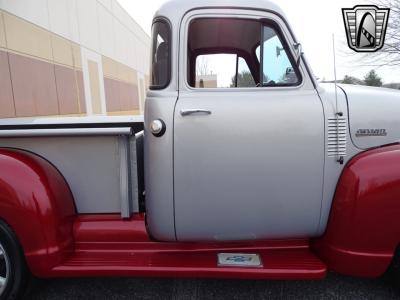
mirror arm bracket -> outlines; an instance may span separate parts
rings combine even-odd
[[[293,44],[294,48],[296,51],[296,62],[298,68],[301,62],[301,59],[303,54],[302,47],[301,43],[298,42]]]

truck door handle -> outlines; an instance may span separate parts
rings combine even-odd
[[[194,114],[205,114],[210,115],[212,112],[210,110],[200,109],[181,109],[180,114],[183,116],[188,116]]]

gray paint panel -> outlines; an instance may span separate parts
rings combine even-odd
[[[400,141],[400,120],[399,116],[400,110],[400,91],[392,89],[379,88],[362,86],[348,85],[339,85],[344,91],[347,97],[348,105],[349,109],[351,137],[356,147],[365,150],[374,147],[392,143],[396,143]],[[357,134],[357,130],[363,130],[376,131],[385,130],[387,135],[377,135],[369,134],[361,136]]]
[[[247,91],[181,92],[175,111],[174,144],[174,171],[175,217],[177,237],[181,241],[208,240],[240,240],[305,237],[315,236],[319,226],[323,179],[324,149],[324,118],[322,105],[316,91],[288,90],[273,90]],[[197,109],[211,110],[211,115],[204,115],[181,116],[179,112],[183,109]]]
[[[114,136],[81,136],[47,137],[23,138],[0,138],[0,147],[6,147],[22,149],[35,153],[45,158],[58,168],[65,178],[72,190],[78,213],[121,213],[123,208],[125,218],[129,213],[127,208],[135,206],[126,202],[131,201],[137,201],[137,194],[134,194],[129,200],[128,181],[128,137],[116,135]],[[126,207],[120,207],[122,202]],[[120,155],[124,155],[123,159]]]
[[[175,234],[174,217],[173,184],[173,120],[175,104],[177,97],[177,92],[168,93],[164,91],[160,92],[150,91],[147,96],[145,110],[144,154],[144,169],[145,173],[147,226],[153,238],[163,241],[173,241],[176,239]],[[167,127],[164,135],[160,137],[153,136],[149,130],[151,121],[157,119],[162,119]]]
[[[182,20],[180,35],[179,98],[175,109],[174,132],[174,171],[175,223],[178,240],[186,241],[195,240],[239,240],[304,237],[315,236],[319,226],[322,195],[324,159],[324,115],[322,105],[303,59],[300,64],[303,81],[300,87],[287,87],[236,89],[191,89],[186,82],[186,71],[187,27],[192,17],[203,17],[207,16],[222,17],[266,18],[274,20],[281,29],[290,46],[295,42],[287,24],[278,15],[264,11],[217,9],[210,8],[206,10],[195,10],[186,14]],[[183,117],[178,113],[183,109],[203,109],[212,111],[211,115],[193,115],[189,117]],[[265,8],[277,9],[267,3]],[[296,50],[290,47],[294,56]]]
[[[353,145],[351,140],[348,120],[349,120],[346,97],[341,89],[337,87],[337,110],[336,107],[335,87],[334,84],[321,84],[318,92],[323,104],[325,119],[325,145],[326,149],[325,154],[324,179],[323,192],[321,206],[321,215],[317,235],[322,235],[325,231],[329,218],[331,207],[338,181],[343,170],[347,163],[355,155],[361,151]],[[335,119],[337,111],[342,112],[343,114],[342,118],[346,120],[347,125],[345,138],[346,152],[343,156],[343,165],[338,162],[338,156],[332,156],[328,151],[329,148],[328,143],[331,141],[327,139],[331,133],[327,132],[330,130],[328,122],[329,119]]]
[[[130,172],[129,167],[130,169],[129,158],[129,151],[128,136],[118,136],[119,162],[119,175],[120,189],[119,196],[120,194],[121,216],[123,218],[129,218],[131,214],[130,201],[129,202],[130,194],[129,190],[130,184],[130,180],[129,176]]]
[[[12,118],[0,119],[0,126],[12,126],[19,125],[17,126],[26,125],[60,125],[83,124],[87,124],[91,125],[100,124],[109,124],[111,125],[117,123],[143,123],[143,118],[142,114],[137,116],[96,116],[74,117],[56,117],[58,118],[50,117],[24,118]]]

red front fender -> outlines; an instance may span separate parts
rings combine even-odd
[[[393,145],[364,152],[354,157],[346,166],[340,178],[332,205],[330,217],[325,235],[314,243],[314,248],[317,254],[327,263],[329,268],[344,274],[356,276],[376,277],[382,275],[390,265],[394,252],[400,241],[400,145]]]
[[[16,233],[25,253],[28,265],[35,276],[44,276],[49,270],[67,257],[73,250],[73,221],[76,213],[72,194],[64,178],[54,166],[44,159],[34,154],[19,150],[5,149],[0,149],[0,217],[8,223]]]

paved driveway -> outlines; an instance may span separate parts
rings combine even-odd
[[[372,280],[352,278],[331,273],[326,280],[320,281],[252,281],[197,279],[149,279],[117,278],[53,279],[38,282],[29,299],[46,299],[50,300],[73,299],[83,299],[88,300],[97,299],[166,299],[170,300],[179,299],[297,299],[400,299],[400,292],[391,286],[387,279],[380,279]]]

